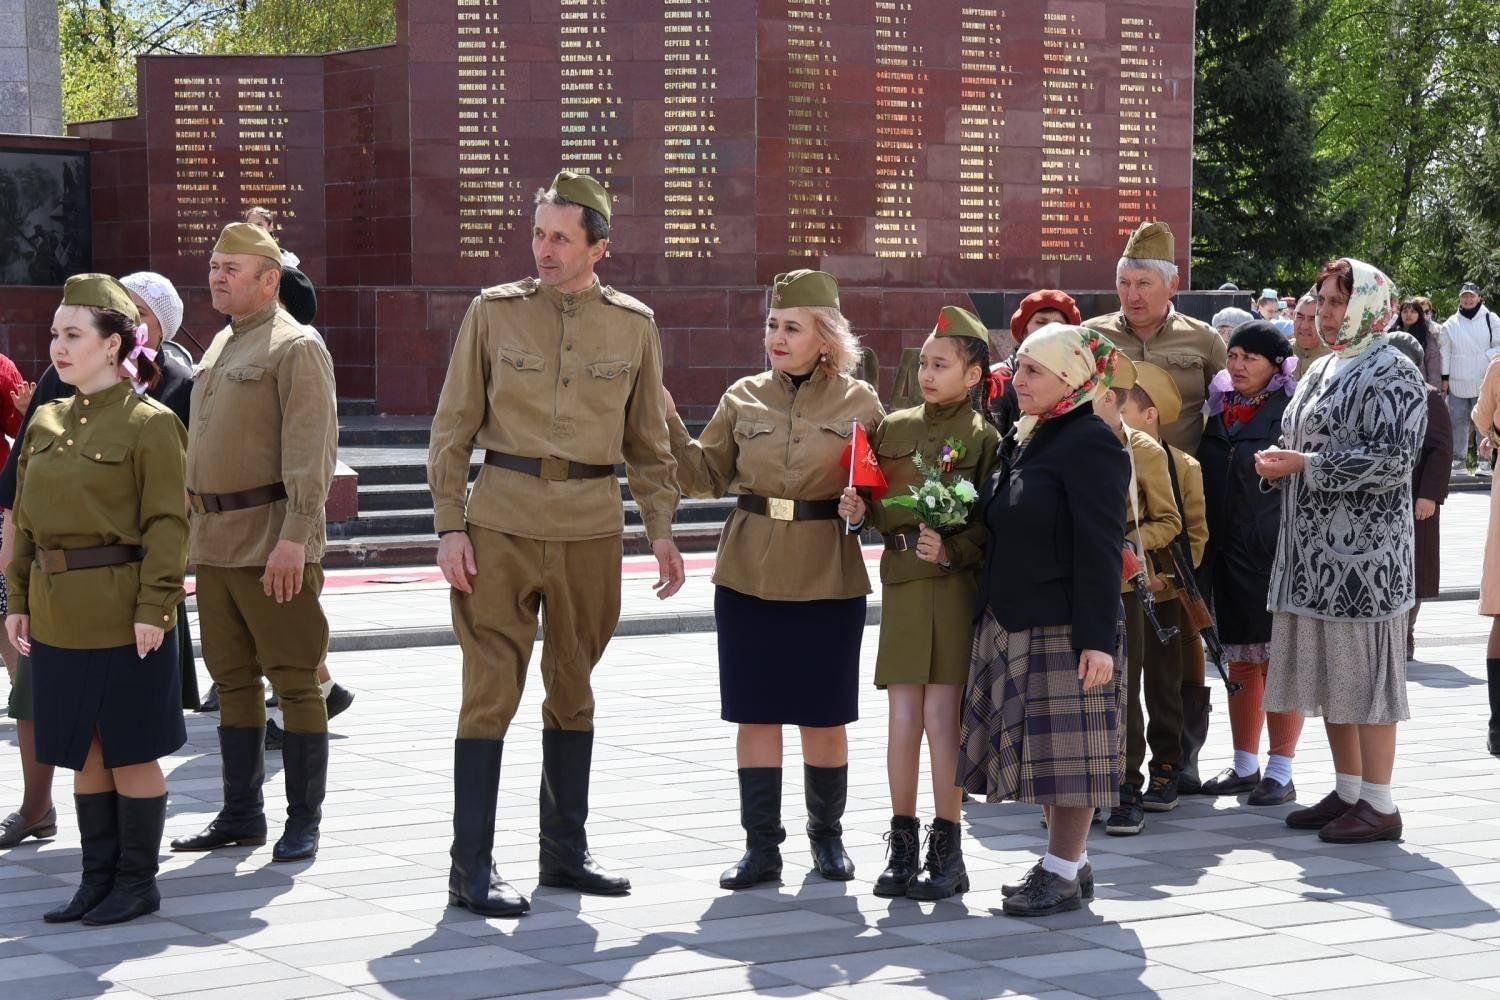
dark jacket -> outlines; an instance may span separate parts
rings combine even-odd
[[[1115,652],[1119,641],[1120,587],[1130,462],[1122,444],[1087,403],[1068,414],[1043,423],[1019,452],[1008,440],[1003,450],[1000,472],[991,480],[984,503],[985,522],[998,544],[989,544],[981,593],[997,622],[1011,632],[1042,626],[1071,625],[1074,648]]]
[[[162,367],[162,376],[157,385],[146,394],[171,409],[185,428],[189,425],[191,392],[193,383],[192,371],[165,352],[158,352],[157,360]],[[74,395],[74,388],[63,382],[54,367],[49,366],[38,381],[32,399],[15,440],[22,441],[37,409],[46,403]],[[14,508],[17,484],[17,455],[14,450],[0,473],[0,509],[8,510]]]
[[[1212,598],[1221,642],[1234,645],[1264,643],[1270,641],[1271,621],[1267,600],[1279,529],[1281,500],[1280,491],[1262,491],[1254,463],[1255,452],[1280,442],[1282,416],[1291,399],[1279,391],[1270,395],[1252,420],[1228,432],[1222,413],[1208,419],[1197,456],[1203,471],[1209,540],[1200,581]]]
[[[1419,599],[1438,597],[1440,585],[1440,523],[1441,507],[1448,495],[1450,471],[1453,454],[1453,438],[1451,420],[1443,393],[1429,383],[1427,389],[1428,421],[1423,442],[1414,473],[1413,488],[1414,500],[1427,499],[1438,505],[1440,509],[1431,518],[1415,521],[1416,594]]]

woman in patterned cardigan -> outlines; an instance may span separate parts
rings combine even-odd
[[[1317,829],[1324,842],[1353,843],[1399,839],[1403,824],[1390,794],[1398,722],[1409,718],[1405,689],[1406,617],[1414,602],[1413,466],[1422,444],[1427,414],[1425,386],[1417,369],[1379,334],[1389,323],[1393,290],[1384,273],[1362,262],[1347,257],[1324,265],[1317,284],[1319,331],[1333,353],[1310,366],[1283,418],[1283,446],[1258,453],[1257,470],[1269,486],[1282,489],[1281,527],[1268,600],[1273,615],[1270,666],[1264,701],[1266,710],[1324,716],[1336,769],[1337,788],[1315,806],[1290,813],[1285,822],[1295,829]]]

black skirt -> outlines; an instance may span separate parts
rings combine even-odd
[[[32,640],[32,659],[37,758],[41,763],[82,770],[93,735],[98,732],[105,767],[112,768],[151,762],[174,752],[186,742],[179,668],[179,642],[176,629],[166,634],[160,647],[141,660],[134,645],[95,650],[63,649]]]
[[[834,727],[858,720],[860,649],[866,617],[866,597],[798,602],[762,600],[721,586],[715,588],[715,614],[717,623],[722,719],[736,723]]]

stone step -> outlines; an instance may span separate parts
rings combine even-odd
[[[420,446],[425,449],[430,439],[431,416],[399,416],[363,415],[345,418],[341,413],[339,423],[339,448],[358,446],[367,447],[392,446]]]
[[[431,534],[434,530],[434,516],[431,506],[389,510],[368,510],[362,506],[359,516],[353,520],[327,526],[330,537],[348,538],[418,534]],[[680,526],[710,524],[720,529],[734,508],[734,502],[726,499],[704,500],[683,499],[679,505],[676,521]],[[628,501],[623,505],[626,527],[641,525],[641,520],[638,505]]]
[[[438,540],[433,533],[411,534],[341,538],[330,537],[322,565],[329,568],[347,568],[377,566],[432,566],[435,562]],[[698,553],[715,551],[723,524],[714,522],[705,524],[674,524],[673,537],[681,551]],[[650,554],[650,544],[641,525],[629,525],[624,530],[624,548],[627,555]]]

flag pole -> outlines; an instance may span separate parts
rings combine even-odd
[[[855,465],[858,459],[857,437],[858,429],[858,420],[851,420],[851,439],[848,488],[853,488],[855,475]],[[852,523],[846,518],[846,534],[852,533],[854,529]]]

